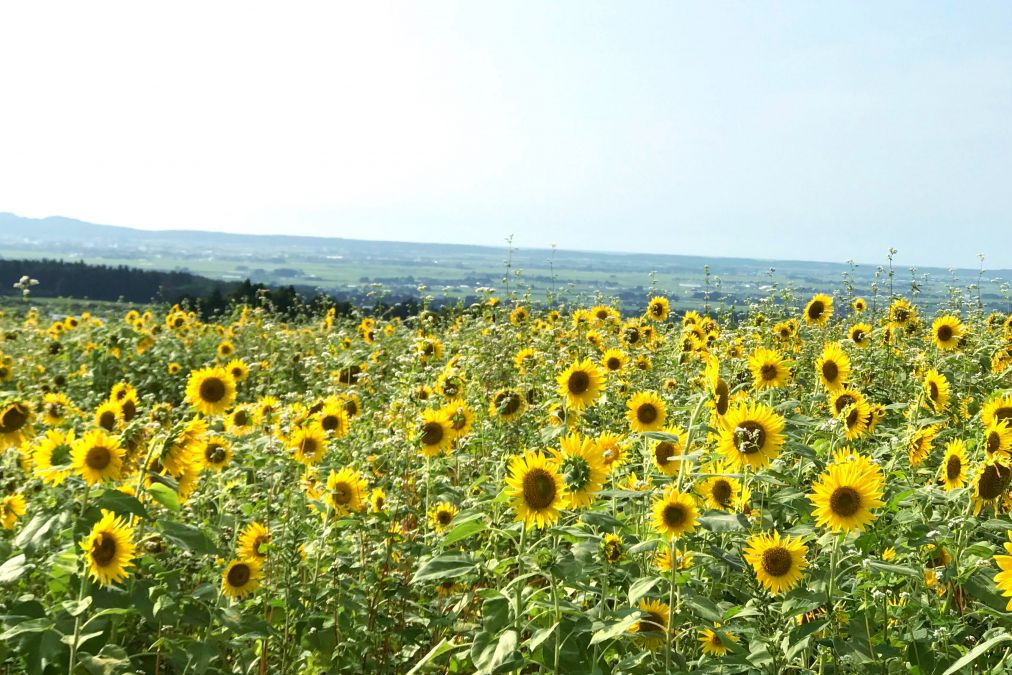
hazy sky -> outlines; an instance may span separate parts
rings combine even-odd
[[[103,224],[501,245],[512,232],[515,245],[626,251],[881,262],[892,245],[904,264],[974,267],[982,251],[990,268],[1012,267],[1012,2],[505,2],[298,3],[131,2],[16,2],[0,6],[0,210],[27,216],[65,215]]]

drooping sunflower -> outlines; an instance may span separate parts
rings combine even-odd
[[[106,400],[95,409],[94,420],[95,425],[110,433],[114,432],[117,426],[117,419],[119,411],[119,406],[114,400]]]
[[[935,320],[932,325],[931,334],[931,338],[937,348],[941,350],[948,351],[955,349],[959,344],[965,332],[965,327],[958,317],[951,315],[946,315]]]
[[[986,427],[1002,421],[1006,421],[1012,426],[1012,393],[994,397],[980,409],[981,423]]]
[[[186,389],[186,400],[201,413],[207,415],[216,415],[224,412],[232,406],[236,396],[236,385],[233,376],[226,370],[219,366],[192,371],[189,377]]]
[[[416,441],[419,445],[422,455],[426,457],[434,457],[443,452],[448,451],[453,440],[453,430],[451,422],[445,410],[441,409],[428,409],[423,411],[421,419],[416,431]]]
[[[871,511],[885,504],[881,499],[883,492],[881,475],[873,476],[869,474],[869,470],[861,462],[853,461],[849,462],[832,464],[813,486],[813,494],[808,495],[808,499],[812,502],[817,525],[826,527],[835,532],[861,531],[877,517]]]
[[[806,324],[814,326],[825,326],[830,319],[833,313],[833,299],[829,296],[822,294],[816,294],[805,307],[803,316]]]
[[[701,644],[702,652],[707,655],[720,657],[726,655],[730,650],[725,639],[729,642],[734,643],[738,643],[738,638],[733,634],[726,630],[722,630],[718,633],[715,629],[720,629],[721,623],[716,623],[713,628],[706,628],[700,631],[698,636],[698,640]]]
[[[851,370],[851,362],[849,357],[835,342],[825,343],[821,356],[817,360],[815,365],[816,371],[824,387],[830,391],[842,389],[850,378]]]
[[[656,321],[662,322],[666,320],[670,312],[670,304],[667,298],[662,296],[655,296],[648,302],[646,314],[650,318]]]
[[[746,548],[743,553],[746,561],[752,566],[758,580],[771,594],[776,595],[790,590],[801,581],[803,571],[808,565],[806,558],[808,547],[802,543],[802,538],[788,535],[781,538],[780,533],[775,531],[772,535],[764,533],[751,536],[746,541]]]
[[[75,441],[71,448],[71,462],[75,470],[90,486],[101,482],[119,480],[121,476],[124,451],[118,437],[108,435],[102,430],[93,430]]]
[[[27,505],[23,495],[16,493],[15,494],[7,495],[0,499],[0,527],[7,529],[13,529],[18,518],[25,515],[27,509]]]
[[[516,512],[515,521],[523,522],[527,528],[533,525],[540,527],[546,527],[556,522],[560,515],[559,511],[568,500],[565,483],[556,463],[545,456],[541,451],[525,450],[522,455],[514,455],[509,460],[509,474],[506,479],[507,493]]]
[[[753,388],[759,391],[786,386],[791,378],[791,369],[779,351],[768,349],[764,347],[758,347],[749,358],[748,363],[753,376]]]
[[[517,418],[523,411],[526,404],[524,396],[520,393],[511,389],[504,389],[496,392],[493,396],[489,406],[489,415],[507,421]]]
[[[655,499],[652,505],[653,523],[658,533],[670,540],[693,531],[698,524],[698,511],[695,500],[692,495],[679,491],[673,486],[669,486],[659,498]]]
[[[924,405],[936,413],[942,413],[946,411],[949,405],[950,399],[950,388],[949,383],[945,376],[935,369],[931,369],[925,376],[923,383],[923,387],[925,396]]]
[[[998,587],[1002,592],[1002,596],[1012,598],[1012,531],[1008,531],[1007,535],[1010,541],[1004,543],[1004,550],[1010,555],[995,555],[994,559],[1000,571],[994,575],[993,579]],[[1012,611],[1012,600],[1009,600],[1005,611]]]
[[[663,473],[668,476],[676,476],[681,469],[682,457],[686,452],[687,433],[678,426],[669,426],[661,431],[670,437],[666,439],[656,440],[652,447],[652,457],[654,465]]]
[[[664,645],[669,639],[668,622],[670,611],[670,606],[662,601],[641,598],[638,609],[646,615],[630,627],[629,631],[638,635],[638,641],[647,649],[657,649]]]
[[[913,432],[908,443],[908,452],[911,466],[916,466],[923,462],[931,452],[934,440],[939,431],[939,427],[935,425],[928,425],[919,428]]]
[[[723,463],[713,463],[704,468],[702,472],[712,474],[701,483],[696,488],[705,501],[705,505],[713,509],[725,511],[730,511],[734,509],[734,505],[741,492],[741,483],[735,478],[729,475],[730,467]]]
[[[973,488],[974,516],[978,515],[985,506],[990,506],[997,511],[998,505],[1006,496],[1012,476],[1012,470],[1005,463],[1001,455],[996,455],[981,464],[972,483]]]
[[[779,454],[784,442],[783,431],[785,424],[784,418],[766,404],[743,401],[730,409],[726,417],[726,425],[718,431],[720,437],[718,449],[736,467],[746,466],[755,469],[764,468]]]
[[[31,429],[30,425],[32,414],[31,406],[22,401],[15,401],[0,408],[0,449],[19,446],[29,434]]]
[[[868,431],[871,418],[870,406],[862,393],[854,389],[848,388],[843,388],[832,392],[829,397],[830,407],[834,415],[844,422],[845,439],[851,440],[860,436]]]
[[[628,400],[626,417],[630,425],[631,431],[639,433],[649,431],[656,431],[662,429],[666,420],[666,407],[664,402],[655,392],[638,392]]]
[[[373,513],[379,513],[384,510],[386,502],[386,493],[380,488],[376,488],[370,493],[369,500]]]
[[[596,494],[601,488],[606,476],[600,449],[592,439],[574,431],[560,440],[560,450],[553,452],[559,471],[562,475],[566,486],[567,497],[566,506],[575,509],[585,508],[593,502]]]
[[[857,323],[848,328],[848,339],[856,346],[863,349],[867,347],[871,344],[872,326],[866,323]]]
[[[440,502],[431,508],[428,514],[429,518],[437,532],[443,532],[450,526],[453,520],[459,512],[457,507],[447,502]]]
[[[622,350],[613,348],[607,350],[603,355],[601,359],[601,365],[607,372],[612,373],[621,372],[627,365],[629,361],[628,355]]]
[[[321,462],[327,450],[327,438],[322,428],[318,424],[314,423],[296,427],[289,436],[287,444],[293,451],[295,459],[303,464],[311,465]]]
[[[251,559],[231,560],[222,575],[222,593],[234,599],[242,599],[254,592],[259,587],[262,574],[262,567],[259,561]]]
[[[564,397],[569,407],[576,410],[581,410],[593,404],[600,395],[602,388],[603,375],[599,367],[588,358],[571,365],[558,376],[559,393]]]
[[[228,441],[219,436],[209,436],[204,446],[203,457],[203,466],[214,471],[221,471],[228,465],[232,458],[233,454],[232,448]]]
[[[359,512],[365,509],[365,494],[367,490],[367,482],[364,476],[358,471],[350,467],[344,467],[338,472],[330,471],[326,485],[327,490],[325,498],[327,502],[337,515],[342,516],[354,512]]]
[[[993,422],[985,428],[983,442],[982,444],[986,452],[989,457],[999,452],[1007,454],[1012,453],[1012,428],[1010,428],[1008,420],[1002,420],[999,422]]]
[[[102,508],[100,520],[94,524],[90,533],[80,544],[90,577],[104,586],[120,581],[127,576],[126,568],[132,566],[135,553],[135,545],[133,541],[134,531],[123,518],[108,510]]]
[[[892,302],[888,311],[888,320],[891,326],[901,328],[905,328],[917,319],[917,314],[916,310],[910,302],[902,298],[898,298]]]
[[[955,439],[947,444],[946,451],[941,467],[941,481],[946,491],[962,487],[966,484],[967,469],[966,444],[960,439]]]
[[[238,540],[238,548],[237,553],[240,560],[250,560],[261,561],[267,558],[267,548],[271,541],[269,530],[266,525],[258,522],[252,522],[243,531]]]
[[[612,533],[604,534],[601,546],[604,559],[609,564],[616,564],[625,556],[625,547],[622,538]]]
[[[72,449],[75,439],[75,433],[72,429],[65,432],[58,430],[48,430],[43,437],[37,440],[32,452],[33,473],[45,482],[58,487],[72,472],[71,465]]]
[[[607,474],[611,474],[614,470],[624,464],[627,458],[627,445],[624,436],[617,434],[606,432],[597,437],[595,441],[598,450],[601,454],[601,460],[602,466]]]

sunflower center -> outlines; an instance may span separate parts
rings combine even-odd
[[[656,460],[659,466],[664,466],[671,462],[673,457],[678,454],[676,446],[672,443],[667,441],[661,441],[656,444],[654,451]]]
[[[682,525],[687,520],[687,514],[684,506],[680,504],[669,504],[665,506],[662,516],[665,525],[671,528],[676,528]]]
[[[836,363],[831,360],[827,360],[822,367],[822,373],[827,382],[834,382],[837,378],[839,374],[839,369]]]
[[[115,425],[115,413],[108,410],[102,413],[98,421],[98,425],[108,431],[112,431]]]
[[[442,440],[444,436],[444,431],[442,425],[437,422],[427,422],[424,426],[421,440],[424,445],[430,446],[439,444]]]
[[[776,365],[767,363],[762,366],[760,372],[761,376],[764,381],[772,381],[777,379],[778,369]]]
[[[610,357],[607,361],[607,368],[613,371],[618,370],[621,366],[621,360],[616,357]]]
[[[943,325],[938,328],[937,335],[938,340],[942,342],[946,342],[952,339],[953,335],[953,330],[951,326],[947,325]]]
[[[220,401],[225,397],[226,391],[225,383],[221,379],[214,377],[209,377],[202,381],[199,388],[199,395],[202,400],[211,403],[216,403]]]
[[[437,520],[440,525],[444,526],[450,523],[453,517],[452,513],[446,510],[440,510],[437,515]]]
[[[791,553],[784,546],[774,546],[763,552],[761,562],[762,567],[765,573],[772,577],[782,577],[791,571],[793,564]]]
[[[519,410],[521,403],[521,399],[519,395],[513,392],[508,392],[501,395],[498,399],[497,406],[503,416],[508,416],[513,415]]]
[[[630,343],[630,344],[634,344],[638,342],[640,338],[640,331],[633,327],[626,329],[624,333],[626,341]]]
[[[313,456],[317,453],[318,447],[317,441],[312,438],[305,438],[301,440],[300,449],[303,455],[308,456]]]
[[[640,622],[640,632],[664,632],[664,627],[666,619],[656,612],[646,612],[647,617]]]
[[[936,382],[933,381],[929,383],[929,397],[933,402],[937,402],[940,394],[938,386]]]
[[[580,371],[575,371],[568,377],[567,386],[569,392],[575,395],[583,394],[589,389],[590,383],[590,377],[586,372]]]
[[[232,587],[240,588],[246,585],[249,581],[251,577],[251,571],[249,565],[242,563],[238,563],[230,568],[227,574],[227,582]]]
[[[107,468],[110,464],[112,460],[112,454],[109,449],[103,446],[94,446],[88,449],[85,458],[85,464],[91,469],[97,471],[101,471]]]
[[[7,408],[0,416],[0,432],[7,433],[17,431],[24,425],[28,418],[28,410],[23,406],[18,403]]]
[[[853,429],[861,423],[861,418],[859,409],[855,406],[851,408],[851,409],[846,418],[846,425],[848,429]]]
[[[712,484],[711,493],[715,501],[722,506],[726,506],[730,503],[733,493],[733,489],[729,481],[722,479],[718,479]]]
[[[97,536],[92,545],[91,556],[96,565],[103,567],[109,565],[116,558],[117,546],[115,538],[104,533]]]
[[[958,455],[953,455],[948,458],[946,465],[946,476],[949,481],[954,481],[958,479],[962,471],[962,461]]]
[[[856,403],[856,398],[849,394],[843,394],[835,399],[834,406],[837,415],[841,414],[847,407]]]
[[[747,455],[754,454],[760,452],[765,445],[766,435],[765,429],[755,421],[748,420],[740,423],[734,430],[734,437],[735,443],[740,453]]]
[[[978,480],[977,488],[980,498],[989,501],[997,499],[1004,491],[1008,484],[1009,474],[1008,468],[1003,471],[996,465],[987,465]]]
[[[858,343],[863,342],[866,336],[863,330],[858,328],[853,330],[851,337],[853,342]]]
[[[126,422],[128,422],[132,420],[136,414],[136,405],[133,399],[126,399],[121,406],[121,412]]]
[[[350,503],[352,494],[350,486],[346,483],[342,482],[338,482],[332,489],[332,497],[334,502],[339,505],[344,505]]]
[[[854,488],[847,486],[837,488],[831,495],[829,502],[831,511],[836,515],[842,517],[851,517],[861,509],[861,496]]]
[[[651,403],[644,403],[638,407],[636,412],[637,420],[642,424],[651,424],[655,422],[659,415],[658,409]]]
[[[895,321],[899,323],[905,323],[909,318],[909,312],[905,308],[899,307],[894,309],[893,313]]]
[[[819,300],[816,300],[811,303],[808,310],[808,314],[809,318],[814,319],[819,319],[823,314],[825,310],[825,306],[823,302]]]
[[[555,500],[557,493],[555,481],[552,475],[543,469],[538,468],[529,471],[523,480],[523,495],[524,501],[529,508],[535,510],[547,509]]]
[[[205,456],[210,463],[215,465],[220,464],[225,461],[227,454],[223,446],[216,444],[210,444],[206,447]]]
[[[232,418],[233,424],[236,426],[243,427],[248,425],[250,421],[247,412],[241,409],[236,411]]]
[[[989,455],[999,450],[1001,443],[1000,435],[996,431],[991,431],[987,434],[986,443],[986,450]]]
[[[267,554],[264,547],[269,543],[269,536],[261,535],[256,538],[253,545],[252,550],[257,556],[263,557]]]
[[[55,402],[50,403],[46,404],[45,409],[48,416],[59,419],[63,417],[64,413],[64,407],[61,403]]]
[[[1012,420],[1012,406],[1004,406],[996,409],[993,416],[996,423],[999,423],[1004,420]]]
[[[729,388],[726,382],[722,379],[719,379],[715,388],[716,400],[716,409],[718,414],[722,416],[726,414],[729,406]]]

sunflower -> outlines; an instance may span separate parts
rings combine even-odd
[[[69,412],[73,410],[73,405],[69,398],[63,393],[48,393],[43,397],[42,410],[46,423],[52,426],[56,426],[62,423]]]
[[[849,379],[851,371],[851,364],[850,359],[837,343],[826,343],[821,354],[815,365],[817,373],[823,385],[827,390],[834,391],[844,388],[845,384]]]
[[[275,419],[279,411],[280,403],[276,397],[268,395],[263,397],[257,401],[255,409],[255,423],[259,426],[263,426],[270,425]]]
[[[351,420],[360,414],[362,409],[360,400],[357,394],[353,393],[344,393],[339,399],[339,401],[347,413]]]
[[[307,465],[317,464],[322,460],[327,449],[327,438],[325,433],[319,425],[315,423],[296,427],[289,436],[287,446],[292,449],[296,460]]]
[[[995,555],[994,559],[1000,570],[993,578],[998,587],[1002,592],[1002,596],[1012,598],[1012,531],[1008,531],[1007,535],[1010,541],[1004,543],[1004,549],[1009,555]],[[1006,611],[1012,611],[1012,600],[1010,600],[1006,607]]]
[[[601,455],[601,464],[607,474],[610,474],[617,468],[624,464],[627,458],[627,446],[625,438],[621,435],[612,433],[604,433],[597,437],[595,441],[597,448]]]
[[[656,321],[662,322],[666,320],[670,312],[670,304],[667,298],[660,296],[655,296],[648,302],[646,314],[650,318]]]
[[[565,483],[556,463],[548,458],[540,451],[525,450],[522,455],[515,455],[510,458],[509,465],[510,475],[506,478],[507,494],[512,500],[512,505],[516,513],[515,521],[522,521],[527,526],[547,527],[559,519],[559,510],[568,502]]]
[[[891,326],[900,328],[904,328],[913,322],[915,322],[917,317],[916,310],[907,300],[898,297],[889,307],[887,319]]]
[[[7,529],[13,529],[18,518],[25,515],[27,507],[24,497],[20,494],[13,494],[0,498],[0,527]]]
[[[437,360],[441,358],[443,351],[443,345],[441,341],[434,337],[421,337],[416,339],[416,352],[422,364],[427,363],[431,360]]]
[[[808,547],[802,543],[802,539],[788,536],[781,537],[778,531],[772,534],[761,534],[750,536],[746,542],[747,547],[743,553],[745,560],[752,566],[758,581],[772,594],[776,595],[790,590],[802,579],[802,572],[808,565],[806,558]]]
[[[851,304],[853,310],[858,313],[863,312],[867,309],[867,301],[862,297],[858,297],[853,300]]]
[[[871,474],[864,464],[858,461],[830,465],[827,470],[813,486],[813,494],[808,495],[808,499],[812,502],[817,525],[827,527],[834,532],[850,532],[854,530],[861,531],[876,518],[871,509],[879,508],[885,503],[881,501],[883,481],[880,474]]]
[[[369,500],[372,510],[375,514],[381,512],[385,509],[386,497],[385,492],[380,488],[376,488],[370,493]]]
[[[726,425],[718,431],[720,439],[718,449],[735,467],[748,466],[754,469],[765,467],[779,454],[784,442],[782,432],[785,425],[784,418],[778,414],[770,407],[762,403],[752,403],[744,401],[730,409],[726,417]]]
[[[58,486],[71,474],[71,449],[75,439],[75,432],[71,430],[65,432],[57,430],[48,430],[43,437],[37,440],[32,452],[33,472],[46,483]]]
[[[252,522],[243,531],[238,540],[238,549],[237,553],[240,560],[250,560],[261,561],[267,558],[268,545],[272,542],[268,528],[264,524],[257,522]]]
[[[225,439],[217,436],[212,436],[207,438],[206,442],[203,449],[203,466],[211,469],[215,471],[220,471],[226,467],[232,459],[233,453],[231,446]]]
[[[528,347],[519,350],[514,358],[514,363],[517,369],[521,373],[525,373],[537,362],[537,354],[534,349]]]
[[[939,427],[935,425],[928,425],[918,429],[912,434],[908,444],[908,452],[911,466],[917,466],[927,458],[931,451],[933,442],[939,431]]]
[[[825,326],[833,314],[833,299],[829,296],[822,294],[816,294],[805,307],[803,316],[806,324],[816,326]]]
[[[655,392],[639,392],[630,398],[627,404],[627,409],[626,417],[633,432],[657,431],[663,428],[666,418],[666,407],[662,399]]]
[[[525,407],[525,400],[522,394],[512,389],[504,389],[496,392],[493,396],[489,406],[489,416],[496,416],[505,421],[509,421],[518,417],[523,411]]]
[[[510,313],[509,320],[512,325],[519,325],[527,322],[529,318],[529,311],[522,305],[517,307]]]
[[[612,348],[606,351],[603,355],[600,362],[602,367],[609,373],[621,372],[627,365],[629,361],[628,355],[624,351]]]
[[[925,397],[924,405],[936,413],[942,413],[948,408],[950,400],[950,388],[947,378],[935,369],[931,369],[925,376],[923,386]]]
[[[674,538],[693,531],[698,524],[698,511],[694,498],[689,494],[678,491],[674,486],[669,486],[660,497],[654,500],[652,507],[653,523],[658,533],[670,540]]]
[[[780,352],[762,347],[758,347],[749,358],[748,364],[754,378],[753,387],[758,391],[786,386],[790,380],[791,374],[790,366],[786,364]]]
[[[459,439],[466,436],[472,432],[475,415],[474,411],[461,400],[454,400],[446,404],[442,409],[450,423],[454,440]]]
[[[966,444],[960,439],[955,439],[947,444],[945,456],[942,463],[942,472],[941,481],[946,491],[962,487],[966,484],[967,461],[966,454]]]
[[[993,398],[981,408],[980,416],[982,424],[987,427],[1005,420],[1012,426],[1012,394],[1001,395]]]
[[[605,561],[609,564],[616,564],[625,556],[625,547],[622,538],[614,534],[610,533],[603,536],[602,543],[602,550]]]
[[[606,476],[600,449],[593,440],[574,431],[560,440],[560,450],[553,452],[555,461],[566,485],[567,499],[565,506],[577,509],[588,507],[593,501],[596,494],[601,488]]]
[[[662,601],[642,598],[639,603],[639,609],[645,616],[630,627],[629,631],[638,634],[639,641],[646,649],[656,649],[664,645],[668,640],[668,620],[670,612],[670,606]]]
[[[31,431],[30,423],[33,412],[26,402],[17,401],[8,404],[0,409],[0,449],[19,446]]]
[[[687,434],[679,426],[670,426],[661,431],[670,437],[653,442],[652,457],[654,465],[663,473],[668,476],[674,476],[679,473],[682,461],[681,456],[686,453]]]
[[[234,599],[241,599],[254,592],[259,586],[259,582],[262,575],[262,568],[259,561],[250,559],[241,560],[236,559],[230,561],[222,576],[222,585],[221,589],[224,594]]]
[[[973,482],[974,516],[978,515],[985,506],[990,506],[997,511],[997,505],[1005,497],[1012,475],[1012,470],[1002,461],[998,459],[1000,455],[991,458],[980,466]]]
[[[94,416],[94,421],[95,425],[111,433],[116,429],[119,410],[118,404],[112,400],[107,400],[96,408]]]
[[[984,432],[984,439],[982,444],[985,449],[988,456],[1001,452],[1008,454],[1012,451],[1012,428],[1010,428],[1008,420],[1002,420],[999,422],[993,422],[988,425]]]
[[[724,638],[733,643],[737,643],[738,639],[735,635],[727,631],[721,631],[718,633],[714,628],[720,628],[721,623],[716,623],[713,628],[705,628],[699,632],[698,640],[701,644],[701,649],[704,654],[718,657],[726,655],[730,650]]]
[[[938,349],[947,351],[955,349],[959,344],[962,337],[965,331],[965,327],[957,316],[950,315],[946,315],[935,320],[932,325],[931,334],[931,338],[935,345]]]
[[[871,418],[871,409],[863,394],[849,387],[830,392],[829,400],[831,409],[835,417],[844,421],[845,439],[851,440],[860,436],[868,431]]]
[[[191,371],[186,388],[186,400],[200,412],[206,415],[211,415],[223,413],[232,406],[236,396],[236,385],[233,377],[225,368],[214,367]]]
[[[365,477],[358,471],[350,467],[344,467],[338,473],[331,470],[326,484],[327,492],[325,497],[327,502],[335,511],[337,515],[342,516],[352,512],[364,511],[365,495],[367,484]]]
[[[244,436],[254,430],[255,418],[255,412],[250,404],[244,404],[235,407],[225,418],[225,425],[230,434],[237,436]]]
[[[668,543],[663,543],[658,546],[657,551],[652,561],[655,568],[660,571],[670,573],[672,569],[672,548]],[[688,570],[692,565],[694,556],[690,550],[674,548],[674,562],[676,570]]]
[[[74,442],[71,448],[71,462],[76,472],[90,485],[102,482],[120,480],[124,451],[117,437],[108,435],[102,430],[93,430]]]
[[[438,533],[446,530],[459,512],[457,507],[447,502],[438,502],[428,513],[429,518]]]
[[[135,546],[133,542],[134,531],[123,518],[108,510],[102,508],[100,520],[94,524],[89,535],[80,544],[90,577],[104,586],[120,581],[127,576],[126,568],[132,566],[135,555]]]
[[[847,334],[849,340],[858,347],[863,349],[867,347],[871,344],[872,326],[866,323],[856,323],[849,328]]]
[[[419,424],[416,430],[416,441],[420,446],[421,453],[426,457],[434,457],[449,450],[454,437],[452,424],[446,410],[442,409],[435,410],[429,409],[423,411]]]
[[[323,407],[317,414],[317,422],[320,428],[329,436],[337,439],[344,438],[348,434],[350,427],[350,419],[347,412],[341,404],[335,400],[328,400]]]
[[[697,489],[699,494],[703,497],[706,506],[713,509],[725,511],[731,511],[741,492],[741,485],[739,481],[728,474],[730,467],[722,463],[715,463],[704,468],[704,473],[712,474],[701,483]]]
[[[568,407],[577,410],[581,410],[593,404],[601,393],[603,374],[596,364],[589,359],[584,360],[573,364],[557,377],[560,394],[565,397]]]

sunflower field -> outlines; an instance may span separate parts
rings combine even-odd
[[[550,308],[485,289],[480,302],[398,320],[382,315],[325,313],[287,322],[268,310],[240,307],[210,323],[182,307],[54,317],[15,302],[0,315],[0,670],[4,673],[772,673],[1003,673],[1012,670],[1012,358],[1012,319],[954,292],[946,305],[929,309],[900,296],[774,294],[741,312],[672,312],[666,297],[653,296],[644,315],[624,315],[612,304]]]

